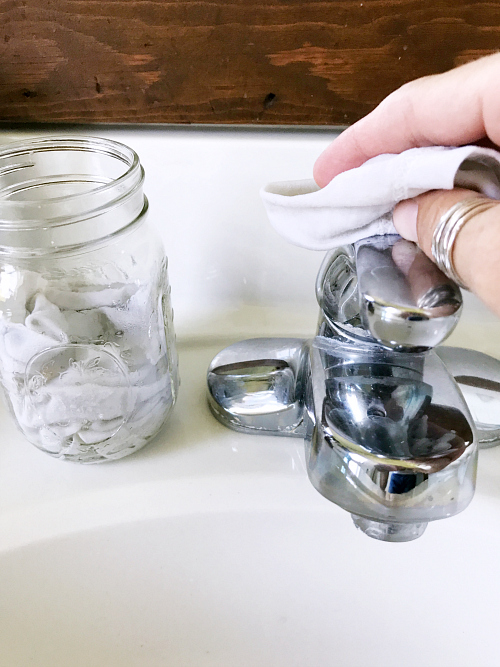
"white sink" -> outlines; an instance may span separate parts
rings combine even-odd
[[[61,667],[161,666],[274,667],[341,665],[473,667],[498,664],[497,622],[500,593],[500,448],[481,452],[478,489],[472,505],[459,516],[431,524],[421,539],[401,545],[373,541],[355,529],[349,515],[320,496],[306,479],[301,440],[240,435],[225,429],[212,419],[204,402],[204,370],[217,347],[181,350],[184,388],[171,423],[149,448],[119,462],[92,467],[54,461],[20,440],[2,413],[4,447],[1,457],[3,496],[10,495],[10,507],[4,508],[0,518],[0,652],[2,665]]]
[[[186,226],[178,225],[175,238],[166,220],[162,228],[169,256],[180,353],[181,393],[170,423],[149,447],[126,459],[94,467],[60,462],[34,449],[17,432],[5,411],[0,412],[2,439],[0,461],[0,665],[7,667],[364,667],[488,667],[500,664],[497,635],[500,588],[500,448],[480,452],[477,493],[469,509],[456,517],[430,524],[424,536],[414,542],[395,544],[373,541],[354,528],[350,516],[320,496],[307,480],[301,440],[243,435],[227,430],[212,418],[205,401],[205,372],[212,357],[229,342],[252,335],[311,335],[315,326],[314,278],[321,256],[294,249],[270,233],[259,256],[260,237],[252,228],[266,229],[264,213],[253,203],[256,182],[291,176],[269,172],[271,155],[287,164],[293,149],[307,167],[326,139],[322,134],[292,135],[186,134],[164,132],[161,136],[171,150],[162,166],[167,177],[177,169],[203,172],[213,158],[211,147],[227,154],[218,173],[222,184],[241,156],[234,142],[254,149],[251,183],[221,205],[216,196],[207,205],[214,221],[219,204],[225,210],[215,235],[232,219],[236,229],[225,227],[224,249],[214,241],[202,258],[198,247],[188,254],[198,211],[184,197],[171,201],[176,216],[186,207]],[[500,323],[469,298],[464,317],[451,342],[499,355]],[[145,157],[159,135],[107,132],[131,144]],[[257,245],[243,253],[241,238]],[[296,263],[303,258],[306,266],[298,277]],[[224,292],[224,271],[230,283]]]

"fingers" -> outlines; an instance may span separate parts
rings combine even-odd
[[[500,75],[500,54],[494,54],[445,73],[418,79],[400,88],[386,98],[375,110],[346,130],[320,155],[314,167],[314,177],[319,186],[323,187],[335,176],[344,171],[361,165],[369,158],[385,153],[399,153],[410,148],[433,145],[462,145],[488,138],[496,145],[500,145],[500,89],[498,82]]]
[[[453,248],[453,258],[456,269],[463,283],[474,292],[496,313],[500,315],[500,263],[497,259],[500,255],[500,201],[495,206],[483,212],[479,212],[466,223],[459,232]],[[432,259],[431,247],[434,230],[445,213],[458,202],[480,197],[478,193],[462,189],[455,189],[448,191],[434,191],[421,195],[415,199],[402,202],[395,208],[393,218],[396,229],[405,239],[417,241],[422,250]]]
[[[432,191],[410,200],[405,200],[396,206],[393,215],[393,220],[397,231],[404,238],[416,242],[427,255],[432,258],[431,249],[433,233],[442,215],[458,202],[482,196],[478,193],[463,189],[455,189],[443,191]]]

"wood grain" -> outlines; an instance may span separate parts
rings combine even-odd
[[[399,85],[416,77],[442,71],[500,48],[500,2],[401,0],[328,0],[324,1],[290,0],[218,0],[8,0],[1,2],[0,59],[0,121],[29,122],[180,123],[213,123],[343,125],[356,121]]]

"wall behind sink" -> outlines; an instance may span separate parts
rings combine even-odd
[[[168,256],[175,324],[178,338],[182,341],[202,340],[211,337],[233,339],[249,335],[311,335],[316,324],[317,308],[314,293],[315,276],[324,253],[294,247],[277,235],[269,223],[259,196],[259,189],[271,180],[310,178],[314,159],[336,134],[319,131],[269,131],[261,130],[146,127],[109,128],[80,126],[75,128],[51,128],[1,132],[1,143],[57,133],[102,136],[126,143],[136,150],[146,171],[145,190],[150,203],[150,219],[161,233]]]
[[[222,343],[250,336],[289,335],[309,337],[314,333],[318,310],[314,292],[315,278],[324,253],[297,248],[281,238],[269,224],[258,191],[268,181],[309,178],[317,156],[337,133],[319,130],[217,128],[127,127],[79,126],[71,128],[42,128],[0,132],[0,143],[56,133],[98,135],[126,143],[137,151],[146,170],[145,190],[150,202],[150,219],[160,232],[168,255],[175,329],[180,344],[201,344],[215,338]],[[490,313],[471,295],[465,294],[466,305],[460,325],[450,339],[451,344],[471,346],[499,357],[500,321]]]

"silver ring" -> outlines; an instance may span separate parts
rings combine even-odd
[[[443,215],[434,231],[432,242],[431,252],[435,262],[442,272],[463,288],[467,289],[459,277],[454,264],[453,257],[454,246],[458,233],[467,222],[476,215],[500,203],[495,200],[488,199],[484,197],[476,197],[459,202],[453,206]]]

